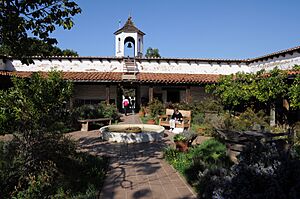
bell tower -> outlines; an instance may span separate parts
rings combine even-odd
[[[136,57],[142,57],[143,55],[143,37],[145,34],[136,27],[135,26],[132,20],[132,19],[131,15],[127,20],[124,26],[115,32],[115,56],[118,57],[124,57],[125,55],[125,47],[133,49],[133,56]]]

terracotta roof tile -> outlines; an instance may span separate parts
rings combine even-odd
[[[300,74],[300,70],[291,70],[288,72],[289,75],[293,75]]]
[[[212,83],[216,82],[220,75],[206,74],[172,74],[166,73],[168,74],[162,73],[139,73],[136,80],[137,82],[148,83],[176,83],[174,84],[183,83],[187,84],[202,83]],[[118,72],[63,72],[64,79],[73,81],[78,82],[82,81],[95,82],[122,82],[122,73]],[[11,76],[15,75],[19,77],[29,77],[33,72],[28,72],[18,71],[16,72],[0,71],[0,76]],[[40,72],[44,75],[47,76],[47,72]]]
[[[220,75],[206,74],[173,74],[155,73],[139,73],[137,78],[140,82],[159,83],[185,83],[189,84],[198,83],[213,83],[217,81]]]
[[[190,74],[158,73],[138,73],[137,76],[136,82],[147,83],[151,83],[174,84],[181,84],[179,83],[188,84],[211,83],[215,83],[221,75],[209,74]],[[76,82],[122,82],[122,72],[63,72],[64,79],[69,80]],[[17,71],[11,72],[7,71],[0,71],[0,76],[8,76],[29,77],[33,72]],[[290,75],[300,74],[300,70],[291,70],[287,73]],[[47,76],[48,72],[41,72],[42,76]]]

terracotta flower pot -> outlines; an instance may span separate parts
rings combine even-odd
[[[151,119],[147,121],[147,124],[155,124],[155,120]]]
[[[145,116],[145,112],[140,111],[139,114],[140,117],[144,117]]]
[[[177,141],[175,142],[176,148],[176,149],[180,151],[180,152],[184,152],[188,151],[188,143],[185,141]]]

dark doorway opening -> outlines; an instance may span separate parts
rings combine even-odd
[[[178,90],[167,90],[167,102],[178,103],[180,102],[180,91]]]
[[[119,112],[124,113],[124,107],[122,102],[126,97],[129,101],[129,110],[128,108],[129,113],[135,113],[138,109],[137,92],[137,88],[133,87],[128,87],[120,86],[118,89],[118,104],[117,106],[119,110]]]

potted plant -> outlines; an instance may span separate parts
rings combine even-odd
[[[140,109],[139,114],[140,117],[145,117],[146,111],[144,106],[143,105]]]
[[[182,152],[186,152],[188,149],[188,141],[186,137],[182,134],[178,134],[176,135],[175,135],[173,139],[177,150],[178,150]]]
[[[148,122],[147,120],[147,124],[154,124],[152,125],[156,124],[155,118],[154,120],[152,117],[149,117]]]

